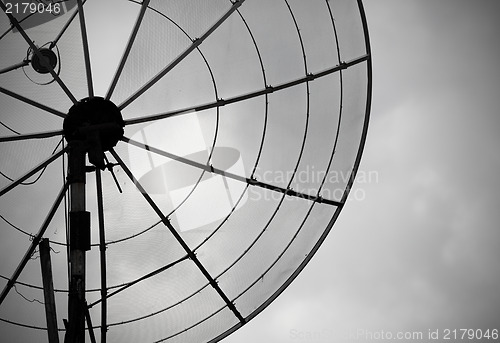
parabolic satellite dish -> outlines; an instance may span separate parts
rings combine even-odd
[[[359,164],[366,137],[371,99],[371,58],[366,21],[361,0],[331,0],[93,1],[1,1],[0,25],[0,329],[2,340],[13,342],[106,342],[215,342],[229,335],[261,312],[294,280],[323,242],[345,204]]]

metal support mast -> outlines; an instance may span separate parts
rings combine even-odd
[[[71,142],[69,157],[69,171],[68,175],[70,186],[69,238],[70,246],[70,254],[69,258],[70,270],[69,295],[68,304],[68,323],[67,332],[65,338],[65,343],[85,343],[85,283],[86,261],[86,251],[90,249],[90,213],[85,210],[85,183],[86,179],[85,174],[86,153],[85,148],[85,143],[80,141]]]
[[[90,97],[82,100],[73,105],[64,121],[63,128],[65,137],[69,144],[68,163],[68,181],[70,189],[69,234],[69,280],[68,317],[66,325],[65,343],[85,343],[85,322],[87,320],[91,342],[95,341],[89,310],[85,298],[86,252],[91,248],[90,229],[91,220],[90,212],[86,211],[86,192],[85,188],[87,167],[86,168],[87,154],[89,162],[99,169],[105,169],[105,158],[104,153],[116,145],[123,135],[124,122],[119,110],[111,101],[98,97]]]

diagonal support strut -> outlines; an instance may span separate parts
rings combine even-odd
[[[141,185],[116,152],[112,148],[110,152],[123,169],[131,181],[133,182],[144,197],[147,202],[160,218],[163,223],[168,229],[190,258],[196,265],[229,308],[242,324],[246,324],[246,321],[241,314],[223,291],[215,280],[209,273],[202,263],[200,262],[195,253],[191,250],[187,244],[165,216],[161,210]]]
[[[53,218],[61,202],[64,197],[69,185],[68,183],[65,183],[62,188],[57,197],[40,229],[36,236],[33,239],[29,248],[15,271],[0,295],[0,305],[6,297],[11,289],[14,285],[27,263],[30,259],[33,253],[40,242],[45,232]]]

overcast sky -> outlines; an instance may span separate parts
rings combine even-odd
[[[474,328],[491,329],[500,328],[500,238],[499,225],[500,183],[497,178],[500,167],[500,112],[499,23],[500,3],[495,0],[366,0],[365,5],[371,38],[374,72],[373,106],[368,138],[360,169],[361,173],[376,172],[379,178],[355,184],[367,195],[363,201],[350,201],[341,214],[331,234],[312,261],[290,287],[268,308],[255,319],[224,341],[228,343],[265,342],[330,342],[347,337],[363,339],[381,332],[422,332],[425,336],[439,328],[442,339],[446,329]]]

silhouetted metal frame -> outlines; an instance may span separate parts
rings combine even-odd
[[[261,155],[264,142],[268,118],[268,95],[265,93],[265,108],[263,134],[262,135],[257,157],[250,179],[253,179],[253,176],[257,169],[257,166]],[[246,21],[238,9],[236,11],[239,15],[245,26],[251,38],[258,57],[263,79],[263,84],[267,86],[266,76],[262,59],[261,54],[254,37]],[[167,216],[168,217],[174,213],[178,208],[184,204],[198,186],[207,170],[202,168],[202,172],[190,191],[186,196]],[[196,48],[203,59],[211,76],[212,82],[214,86],[215,98],[219,100],[216,82],[213,73],[212,69],[202,51],[198,47]],[[148,8],[168,20],[180,30],[187,37],[192,41],[194,40],[182,27],[165,14],[153,7]],[[140,232],[130,236],[113,241],[108,242],[108,244],[113,244],[136,237],[147,232],[162,222],[160,221]],[[217,111],[216,118],[216,130],[212,147],[207,163],[209,165],[214,150],[216,146],[219,118],[220,107],[216,107]],[[224,222],[225,222],[236,207],[233,207],[230,214],[225,218]],[[140,4],[138,1],[129,0],[129,1]],[[241,199],[245,192],[244,190],[239,198]],[[130,39],[135,39],[135,35],[133,34]],[[213,236],[214,232],[209,236]],[[125,63],[125,60],[120,63]],[[248,188],[248,184],[245,189]]]
[[[136,186],[150,206],[160,218],[162,222],[169,230],[176,240],[187,254],[190,260],[192,260],[226,304],[231,310],[241,323],[245,323],[244,319],[234,305],[229,299],[203,265],[194,253],[185,242],[177,231],[166,217],[161,210],[155,203],[139,182],[128,168],[123,162],[117,153],[112,148],[111,153],[123,169],[129,178]]]
[[[141,95],[154,85],[168,73],[177,65],[182,61],[188,56],[222,24],[228,17],[242,5],[245,0],[234,0],[232,4],[231,8],[214,24],[200,37],[193,40],[191,45],[161,71],[149,81],[140,88],[128,98],[117,107],[122,110],[134,101]]]
[[[33,51],[38,57],[43,65],[47,68],[49,72],[54,79],[59,85],[64,92],[70,99],[74,103],[78,102],[75,97],[54,70],[52,66],[45,62],[45,58],[43,56],[40,52],[38,48],[26,33],[24,29],[20,25],[16,18],[11,14],[7,13],[7,9],[4,3],[0,0],[0,7],[8,17],[12,25],[14,25],[19,32],[23,37]]]
[[[256,180],[252,178],[248,178],[244,176],[235,174],[213,166],[194,161],[187,158],[176,155],[146,144],[141,143],[123,136],[122,140],[132,145],[153,153],[175,160],[179,162],[208,172],[235,180],[246,184],[249,186],[254,186],[281,193],[285,195],[316,201],[322,203],[339,206],[342,202],[331,199],[325,199],[317,195],[311,195],[295,191],[289,187],[293,181],[293,178],[291,178],[286,188]],[[297,166],[294,170],[293,175],[295,175],[297,170]]]
[[[233,302],[248,290],[256,283],[276,264],[286,251],[298,234],[308,217],[314,206],[315,202],[313,203],[299,228],[285,249],[281,253],[278,257],[267,270],[239,295],[233,301]],[[264,228],[255,239],[247,249],[228,267],[220,274],[215,278],[217,279],[235,265],[251,248],[257,241],[261,236],[270,224],[274,218],[280,207],[284,199],[286,194],[284,194],[280,202],[275,211]],[[184,330],[173,335],[167,337],[160,341],[166,340],[186,331],[195,326],[205,321],[209,318],[213,316],[222,310],[222,308],[212,313],[212,314],[196,324]],[[306,127],[304,137],[296,168],[294,169],[294,176],[299,165],[304,147],[305,142],[307,135],[307,124]],[[304,63],[307,75],[307,64],[302,42],[301,38],[300,31],[294,18],[294,21],[296,26],[297,32],[301,41],[301,45],[304,56]],[[306,116],[308,117],[309,106],[307,106],[307,112]],[[293,14],[290,7],[289,7],[292,17],[294,17]],[[309,89],[307,88],[308,100],[309,98]],[[335,141],[335,146],[337,141],[338,135],[337,131],[337,137]],[[288,186],[289,187],[291,183],[292,177]],[[237,325],[241,327],[241,323]],[[223,337],[218,336],[218,339]],[[325,179],[323,179],[324,184]]]
[[[341,64],[346,67],[345,68],[337,68],[336,67],[334,71],[332,69],[328,70],[325,72],[319,73],[320,77],[323,76],[327,75],[331,73],[337,71],[341,72],[344,69],[348,68],[348,67],[352,64],[348,63],[346,64]],[[198,164],[196,166],[205,170],[214,172],[214,170],[213,166],[206,166]],[[316,76],[312,75],[308,75],[308,77],[301,79],[300,83],[307,82],[316,78]],[[158,150],[154,152],[156,152],[175,159],[177,157],[175,156],[169,155],[168,153],[159,151]],[[366,57],[361,58],[363,59],[355,59],[356,63],[353,63],[352,65],[363,62],[368,58]],[[123,139],[132,144],[139,146],[142,144],[137,142],[132,142],[128,139]],[[181,333],[186,331],[190,329],[188,327],[180,332],[166,338],[167,339]],[[142,148],[152,151],[152,147],[146,145],[142,145]],[[295,86],[293,85],[299,84],[294,82],[290,82],[286,84],[290,87]],[[205,288],[208,285],[204,285],[201,289],[196,292],[195,292],[190,296],[188,298]],[[192,326],[190,328],[195,326],[208,319],[208,317],[203,320]],[[284,253],[284,250],[280,255],[280,257],[272,264],[274,265]],[[309,214],[313,207],[316,202],[317,201],[315,201],[309,210],[308,214]],[[140,319],[146,318],[152,315],[154,314],[152,314],[141,317]],[[342,204],[338,202],[334,202],[336,203],[330,203],[337,205],[337,206]],[[184,160],[183,162],[190,164],[191,161]],[[253,241],[252,245],[256,242],[260,235]],[[338,131],[337,133],[335,143],[335,147],[337,141],[338,135]],[[219,309],[219,310],[212,314],[213,315],[214,315],[223,309]],[[252,247],[250,246],[243,254],[242,256]],[[299,34],[299,38],[300,36],[300,31],[297,26],[297,31]],[[239,259],[237,259],[230,267],[234,265]],[[317,197],[313,200],[317,200],[321,198]],[[292,240],[297,236],[298,232],[297,232]],[[268,223],[269,224],[272,220],[274,216],[274,215]],[[162,312],[165,310],[165,309],[157,312],[157,313]],[[131,322],[135,320],[130,320],[126,322]],[[224,272],[228,270],[230,268],[227,268]],[[329,166],[330,166],[332,158],[330,161]],[[243,101],[244,100],[239,99],[239,101]],[[306,75],[307,73],[307,67],[306,69]],[[222,173],[224,171],[220,171],[222,175]],[[302,227],[303,223],[302,224],[299,229]],[[291,244],[291,241],[287,247]],[[181,302],[187,299],[183,299]],[[323,184],[324,182],[326,180],[323,180]],[[268,270],[272,267],[273,266],[271,266]],[[333,159],[333,155],[332,153],[332,157]],[[249,286],[247,290],[250,288]],[[265,227],[264,230],[262,231],[265,231]],[[268,89],[270,89],[269,86]],[[304,56],[305,58],[305,53]],[[137,144],[134,143],[139,143]],[[335,150],[334,148],[333,151]],[[299,160],[300,162],[300,157]],[[279,205],[278,208],[279,210]],[[305,218],[304,221],[305,223]]]
[[[358,170],[365,144],[368,130],[368,126],[370,114],[372,95],[372,70],[371,51],[368,28],[365,12],[363,7],[362,0],[357,0],[359,10],[361,18],[365,40],[365,47],[367,54],[366,64],[367,72],[367,95],[363,128],[359,147],[349,181],[343,195],[342,202],[346,201]],[[281,294],[293,281],[308,263],[315,254],[328,235],[337,219],[343,207],[343,206],[337,208],[327,227],[309,253],[299,266],[279,289],[266,301],[245,318],[248,321],[254,318]],[[214,343],[228,336],[242,326],[238,323],[230,329],[208,342]]]
[[[125,141],[149,151],[158,153],[164,156],[180,160],[185,163],[205,170],[228,176],[228,175],[221,170],[217,170],[212,166],[206,166],[168,153],[139,142],[132,141],[128,138],[124,138]],[[245,255],[261,236],[273,219],[286,195],[291,195],[290,190],[283,190],[284,195],[279,205],[265,227],[257,237],[238,259],[231,264],[224,272],[219,275],[216,279],[223,274],[233,266]],[[186,331],[195,326],[205,321],[209,318],[222,310],[221,308],[208,317],[200,321],[194,325],[168,337],[165,340]],[[294,173],[297,171],[298,165],[301,159],[301,155],[303,150],[305,141],[307,134],[307,130],[305,130],[303,143],[296,167]],[[309,210],[308,215],[312,210],[313,207],[316,202],[321,202],[319,197],[312,197],[302,196],[311,200],[315,200]],[[298,231],[294,236],[294,237],[285,250],[279,256],[272,265],[266,272],[275,264],[288,248],[297,235]],[[304,48],[301,40],[301,46],[304,58],[305,72],[308,75]],[[309,77],[301,79],[301,83],[305,82],[307,83],[316,77],[309,75]],[[179,303],[184,301],[188,298],[199,292],[207,286],[207,284],[196,292],[179,302]],[[294,20],[300,41],[301,39],[300,31],[295,20]],[[244,182],[245,178],[242,178],[234,175],[230,175],[234,178]],[[327,73],[320,73],[321,77],[329,74],[334,71],[329,70]],[[298,83],[292,82],[286,84],[290,87],[297,85]],[[337,132],[333,150],[334,152],[338,137],[338,130]],[[250,180],[246,179],[246,181],[249,181],[247,185],[255,183],[255,180]],[[343,204],[337,202],[332,202],[331,204],[339,206]],[[267,185],[269,189],[278,190],[273,186]],[[343,68],[335,68],[335,71],[341,72]],[[141,319],[146,318],[152,315],[152,314],[141,317]],[[333,153],[329,163],[329,167],[333,158]],[[307,215],[299,229],[300,229],[307,218]],[[260,279],[259,277],[252,285],[256,283]],[[364,59],[362,60],[354,64],[361,63]],[[158,313],[162,312],[166,309],[156,312]],[[309,94],[309,90],[307,88],[307,94]],[[307,110],[306,116],[308,116],[308,108]],[[324,183],[326,175],[322,182]],[[127,321],[132,323],[133,320]],[[293,18],[293,13],[291,11],[292,16]]]
[[[148,318],[163,312],[182,303],[200,292],[210,284],[208,283],[190,295],[167,307],[146,315],[117,323],[113,323],[108,326],[121,325]],[[166,270],[186,258],[182,258],[173,263],[159,269],[140,278],[135,281],[129,283],[115,292],[111,293],[108,297],[113,295],[125,289],[138,282],[154,276],[160,272]],[[252,33],[242,14],[237,10],[251,38],[257,53],[263,77],[263,84],[267,85],[265,71],[260,52]],[[265,109],[264,128],[257,158],[250,178],[252,178],[256,170],[262,151],[266,130],[268,114],[268,97],[266,93],[265,97],[266,103]],[[193,252],[206,242],[209,238],[213,236],[234,211],[240,202],[245,192],[242,192],[239,198],[231,211],[215,230],[196,247]],[[186,197],[167,217],[186,201],[198,185],[205,172],[214,172],[214,169],[200,168],[203,172],[199,179],[195,184],[193,188]],[[214,87],[216,99],[218,99],[217,92],[217,88],[212,70],[201,50],[197,49],[204,60],[210,73]],[[192,40],[182,27],[173,21],[166,15],[153,8],[149,8],[164,17],[177,27],[188,37]],[[112,242],[115,243],[135,237],[148,231],[157,225],[161,223],[161,220],[138,234]],[[216,145],[217,129],[216,130],[212,151]],[[217,128],[218,128],[219,109],[217,106]],[[209,318],[207,318],[193,325],[193,327]],[[103,300],[102,299],[90,305],[90,307]],[[138,143],[140,147],[148,147]],[[248,188],[249,184],[247,183],[245,190]],[[128,138],[123,140],[129,142]],[[196,166],[203,166],[201,163]],[[188,328],[182,331],[188,330]]]
[[[366,54],[345,62],[342,62],[337,66],[315,73],[310,73],[307,75],[294,80],[273,86],[268,86],[261,90],[225,99],[220,99],[214,102],[161,113],[141,116],[134,118],[125,120],[125,125],[129,125],[150,122],[170,117],[204,111],[208,109],[225,106],[231,104],[269,94],[279,91],[307,82],[332,74],[369,60],[371,55]]]
[[[61,112],[55,109],[25,97],[12,91],[8,90],[4,88],[0,87],[0,93],[2,93],[12,97],[25,103],[43,110],[56,115],[62,118],[66,118],[66,113]],[[51,49],[54,48],[76,16],[78,15],[78,7],[76,7],[72,14],[56,37],[50,44],[49,48]],[[4,38],[13,28],[16,28],[16,25],[12,24],[10,28],[0,36],[0,40]],[[21,23],[37,13],[31,13],[21,20],[18,21],[18,24],[22,24]],[[87,0],[83,0],[82,5],[85,4]],[[27,139],[31,139],[31,137],[27,136]]]
[[[319,77],[325,76],[338,71],[341,75],[342,70],[346,69],[355,64],[366,62],[368,73],[368,85],[366,109],[364,126],[362,134],[361,142],[351,176],[346,189],[342,198],[343,202],[347,197],[355,177],[355,174],[359,166],[360,159],[366,138],[368,120],[371,103],[371,86],[372,82],[371,75],[371,54],[365,16],[361,1],[357,1],[361,14],[363,27],[365,34],[365,39],[367,54],[351,61],[347,63],[343,62],[337,67],[331,68],[319,73],[313,74],[309,74],[305,77],[300,79],[282,84],[274,87],[268,86],[263,90],[232,98],[225,100],[220,99],[213,103],[182,110],[175,113],[173,112],[161,115],[164,118],[189,112],[200,111],[215,107],[224,106],[228,104],[237,102],[263,95],[266,96],[266,110],[267,108],[267,95],[275,91],[292,87],[298,84],[311,81]],[[249,320],[256,315],[279,295],[293,280],[313,255],[328,233],[340,212],[341,205],[335,213],[327,228],[309,255],[281,288],[269,299],[256,310],[244,319]],[[126,124],[135,124],[141,122],[146,122],[160,119],[157,114],[146,118],[143,117],[130,120]],[[219,340],[228,335],[243,324],[240,323],[214,339],[213,341]],[[298,229],[302,227],[313,207],[316,203],[318,199],[311,199],[314,200],[308,214]],[[234,301],[247,291],[253,285],[251,285],[234,300]],[[37,138],[26,135],[25,139]],[[225,307],[223,307],[211,315],[213,316]],[[209,318],[209,317],[190,327],[193,327]],[[271,265],[264,273],[263,276],[273,266]],[[36,286],[25,284],[24,285],[36,288]],[[335,146],[338,138],[338,130],[335,142]],[[20,325],[33,328],[29,325]],[[331,164],[331,158],[328,168],[328,170]],[[323,179],[320,189],[324,183]],[[98,290],[87,290],[90,291],[100,291]],[[119,287],[115,286],[108,289]],[[326,2],[329,8],[328,0]],[[247,183],[247,189],[250,183]],[[198,247],[192,251],[194,252],[198,248]],[[195,291],[191,296],[197,293]],[[274,262],[276,263],[280,257]],[[201,288],[205,288],[208,284]]]
[[[193,193],[198,187],[202,180],[206,172],[205,170],[201,170],[201,172],[196,181],[193,185],[191,189],[186,195],[182,201],[165,216],[169,217],[182,206],[184,205],[186,201],[190,198]],[[213,87],[214,95],[215,99],[218,99],[218,90],[216,81],[214,76],[213,71],[205,56],[198,45],[197,45],[196,50],[200,55],[204,62],[210,75]],[[216,117],[215,130],[212,143],[212,147],[210,150],[209,156],[207,158],[207,164],[209,164],[214,152],[214,150],[217,144],[217,140],[219,129],[220,108],[216,107]],[[148,9],[161,16],[167,20],[181,31],[190,41],[196,40],[188,34],[186,30],[164,13],[153,7],[148,7]],[[135,35],[132,35],[130,39],[135,39]],[[150,230],[146,230],[141,232],[144,233]],[[135,3],[135,1],[129,0],[130,1]],[[160,81],[159,78],[156,82]],[[126,63],[123,60],[122,63]],[[138,15],[141,17],[142,14]]]

